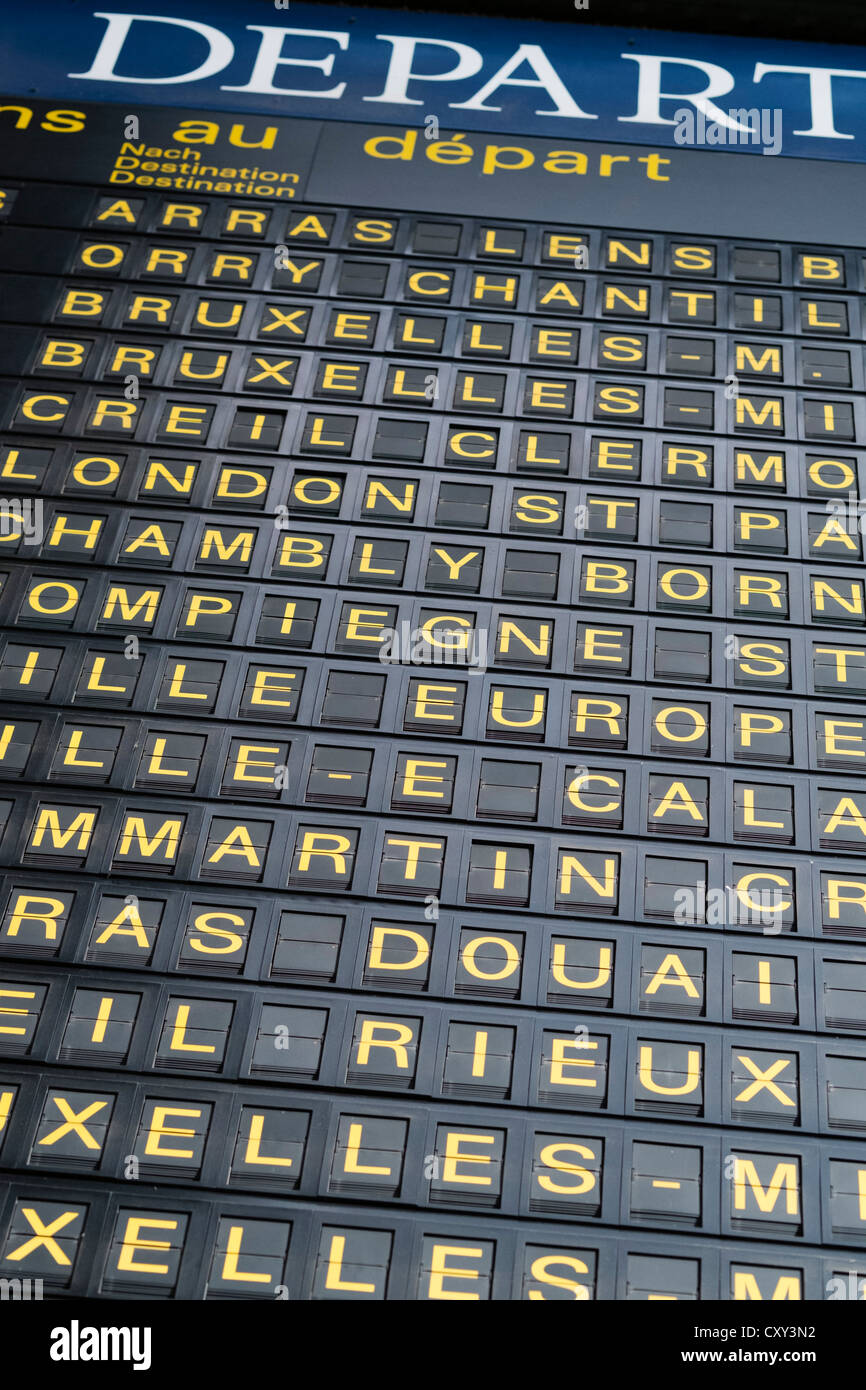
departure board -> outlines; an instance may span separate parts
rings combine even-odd
[[[822,1300],[861,1296],[866,1273],[866,654],[863,157],[862,50],[771,43],[540,24],[320,6],[179,5],[161,19],[55,5],[55,42],[40,48],[41,6],[12,42],[0,112],[0,1277],[40,1283],[50,1298],[217,1300]]]

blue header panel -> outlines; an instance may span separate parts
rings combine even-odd
[[[866,159],[866,48],[597,27],[577,8],[566,23],[546,23],[308,4],[264,5],[242,0],[166,0],[164,16],[143,15],[132,8],[98,10],[71,0],[47,0],[38,6],[18,7],[5,23],[5,45],[0,60],[0,90],[59,101],[112,101],[138,107],[143,103],[416,126],[437,122],[443,137],[483,130],[558,137],[564,145],[583,140],[696,146],[733,152],[858,161]]]

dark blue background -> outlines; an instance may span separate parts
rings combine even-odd
[[[247,0],[165,0],[158,8],[176,18],[192,19],[224,31],[235,45],[235,58],[223,71],[201,81],[174,84],[104,83],[67,76],[90,69],[106,27],[93,0],[46,0],[20,7],[5,0],[4,43],[0,59],[0,89],[11,94],[40,96],[62,101],[105,100],[135,107],[146,104],[261,112],[417,126],[428,112],[437,114],[444,135],[483,129],[556,136],[564,145],[583,139],[673,145],[673,127],[619,121],[636,111],[638,65],[620,56],[632,51],[701,59],[727,68],[736,79],[732,92],[717,99],[723,109],[759,106],[784,109],[784,156],[866,161],[866,90],[863,79],[834,79],[835,126],[855,139],[822,139],[792,134],[811,125],[807,77],[772,73],[756,85],[751,78],[756,62],[838,67],[866,72],[866,49],[848,46],[599,27],[589,22],[589,11],[562,9],[567,20],[559,24],[467,16],[291,3],[287,9]],[[484,53],[484,66],[477,75],[461,83],[419,83],[409,90],[423,105],[395,106],[362,100],[382,91],[392,46],[375,38],[378,33],[431,37],[470,44]],[[313,68],[278,68],[274,83],[323,90],[346,80],[348,88],[340,99],[259,95],[221,90],[223,85],[248,83],[261,36],[244,28],[252,24],[349,32],[348,51],[337,51],[333,41],[315,38],[290,40],[293,56],[316,58],[337,53],[330,78]],[[448,102],[466,100],[503,65],[522,41],[541,45],[582,110],[598,115],[595,121],[534,115],[536,107],[551,104],[539,88],[504,87],[488,100],[503,107],[501,113],[449,110]],[[205,59],[205,40],[190,31],[143,22],[135,26],[118,63],[119,71],[144,78],[190,71]],[[693,90],[705,86],[704,75],[695,69],[670,67],[663,86]],[[450,68],[457,58],[446,50],[429,49],[430,73]],[[725,149],[761,158],[755,147],[733,146]],[[669,118],[683,102],[673,99],[662,107]],[[139,6],[130,3],[114,12],[137,13]],[[516,75],[535,76],[526,66]]]

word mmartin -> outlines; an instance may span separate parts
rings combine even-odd
[[[132,1361],[134,1371],[148,1370],[151,1366],[151,1343],[152,1333],[150,1327],[106,1327],[80,1326],[78,1320],[73,1319],[68,1327],[54,1327],[51,1332],[50,1358],[56,1361]]]

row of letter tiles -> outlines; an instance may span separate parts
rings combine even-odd
[[[654,661],[648,679],[691,679],[704,686],[712,675],[721,686],[826,692],[844,696],[858,693],[862,631],[866,624],[863,581],[856,573],[798,569],[779,572],[717,559],[695,568],[675,554],[627,556],[598,551],[581,557],[575,600],[556,609],[517,601],[439,597],[439,590],[399,596],[381,590],[289,583],[271,572],[271,583],[253,585],[191,574],[189,578],[125,565],[88,566],[79,555],[61,565],[52,557],[37,566],[11,556],[0,574],[0,624],[11,629],[103,636],[119,650],[145,640],[268,649],[302,655],[312,652],[354,662],[373,661],[381,672],[394,662],[436,668],[454,678],[493,670],[535,676],[641,677],[648,655]],[[305,546],[283,537],[282,558],[325,551],[326,541],[313,535]],[[623,732],[611,726],[585,741],[624,747]],[[643,621],[640,608],[651,575],[657,616]],[[21,514],[5,512],[7,528],[22,533]],[[603,606],[612,589],[622,603]],[[148,518],[138,528],[155,535]],[[354,547],[359,560],[373,554]],[[431,549],[431,562],[446,562]],[[706,756],[705,744],[691,751]],[[296,714],[295,700],[283,703]]]
[[[320,991],[385,992],[403,1000],[475,1001],[518,1009],[572,1008],[588,1018],[667,1018],[702,1028],[705,1021],[759,1027],[861,1036],[866,1032],[866,964],[859,949],[834,941],[797,941],[792,933],[759,931],[721,895],[710,903],[718,927],[729,909],[731,927],[741,927],[741,939],[676,926],[548,922],[513,913],[506,922],[492,913],[438,906],[421,914],[387,902],[374,907],[332,898],[258,892],[149,886],[137,893],[123,879],[107,883],[77,874],[69,884],[24,871],[8,873],[2,883],[0,943],[8,961],[57,962],[74,976],[84,969],[106,970],[108,986],[116,970],[144,971],[141,981],[224,978],[306,988],[312,1001]]]
[[[475,592],[508,584],[507,575],[496,575],[497,540],[509,541],[503,568],[519,570],[520,545],[550,549],[550,570],[558,576],[561,556],[586,543],[643,549],[659,546],[760,561],[860,562],[863,555],[861,506],[855,501],[705,496],[698,502],[678,492],[659,495],[638,484],[625,490],[607,482],[551,488],[545,484],[469,483],[456,472],[396,477],[358,468],[347,475],[296,467],[270,513],[219,493],[260,486],[263,477],[239,464],[221,464],[209,508],[158,496],[164,488],[192,491],[197,470],[189,461],[151,460],[138,499],[120,498],[123,456],[77,454],[64,471],[50,466],[51,449],[11,445],[0,463],[0,485],[12,496],[1,503],[10,518],[0,531],[2,551],[34,558],[86,558],[102,564],[129,563],[259,578],[272,577],[319,583],[365,582],[386,588]],[[467,563],[459,554],[441,575],[430,572],[432,546],[478,548],[469,577],[461,573]],[[394,569],[376,565],[357,546],[375,544],[383,540]],[[409,543],[420,535],[426,540],[426,571]],[[550,582],[537,594],[546,603],[557,586]],[[515,596],[533,593],[522,586]]]
[[[463,845],[464,830],[443,838],[441,821],[426,830],[434,838],[423,861],[420,840],[399,838],[399,825],[386,830],[373,821],[346,831],[345,818],[322,823],[322,812],[310,811],[311,824],[298,824],[297,834],[311,861],[291,885],[273,871],[267,858],[260,876],[264,887],[314,892],[345,892],[350,903],[367,896],[486,906],[514,913],[517,890],[529,891],[528,913],[570,913],[654,924],[761,930],[763,934],[863,938],[864,879],[852,861],[825,859],[819,874],[812,859],[765,850],[763,855],[747,846],[723,854],[704,845],[698,857],[693,846],[658,844],[644,846],[620,839],[606,858],[590,840],[529,836],[478,825],[479,839]],[[151,802],[135,812],[113,797],[111,807],[94,806],[78,811],[74,802],[55,799],[20,808],[12,823],[41,841],[28,860],[50,873],[80,867],[90,845],[88,870],[103,871],[109,862],[111,834],[116,842],[115,872],[131,869],[154,878],[183,878],[171,868],[171,856],[192,857],[185,844],[194,842],[204,813],[190,803],[173,822]],[[270,835],[276,818],[264,820],[258,807],[251,823],[225,805],[217,821],[234,828],[234,857],[260,857],[251,833]],[[380,879],[359,873],[351,894],[341,881],[354,867],[350,847],[356,840],[368,856],[382,843]],[[149,848],[148,829],[164,832],[148,856],[132,852]],[[252,871],[244,876],[244,892],[253,892],[258,880]],[[546,867],[558,882],[544,893],[543,872]],[[337,859],[330,884],[325,877],[328,857]],[[204,863],[204,881],[230,877],[209,872]],[[401,847],[408,849],[401,868],[395,856]],[[418,835],[417,824],[406,828],[406,835]],[[4,817],[13,803],[3,801]],[[476,866],[471,885],[467,874]]]
[[[582,318],[625,318],[630,321],[710,328],[716,327],[849,338],[859,342],[857,293],[831,293],[845,286],[815,277],[801,280],[799,290],[771,286],[710,284],[693,270],[687,278],[624,275],[618,265],[608,270],[587,269],[576,240],[571,251],[534,270],[487,264],[478,268],[417,253],[413,260],[327,252],[309,244],[272,243],[230,251],[224,241],[192,242],[167,234],[158,242],[137,235],[99,232],[77,235],[49,227],[4,229],[4,261],[6,273],[57,276],[70,275],[151,285],[190,286],[247,293],[278,292],[383,304],[400,302],[435,308],[456,307],[521,315],[539,313]]]
[[[172,722],[100,721],[73,712],[41,721],[8,706],[0,740],[0,778],[11,785],[23,781],[60,791],[96,789],[170,797],[168,811],[176,807],[176,798],[225,799],[232,810],[314,806],[345,808],[349,814],[440,816],[453,835],[476,822],[581,829],[623,833],[632,839],[650,835],[669,842],[682,838],[725,844],[747,841],[837,851],[857,848],[858,837],[866,836],[866,811],[859,786],[777,771],[754,774],[747,767],[697,770],[694,763],[654,762],[594,758],[589,765],[566,756],[477,749],[447,742],[428,747],[370,744],[370,737],[349,735],[336,744],[326,735],[272,728],[254,732]],[[840,720],[837,712],[817,716],[819,754],[835,748],[842,768],[857,770],[858,749],[845,746],[863,741],[863,720]],[[761,742],[766,744],[770,766],[780,718],[741,708],[734,729],[736,758],[761,758]],[[674,706],[660,712],[653,726],[685,737],[691,706]],[[814,820],[815,834],[810,835],[804,814]]]
[[[524,309],[475,298],[467,305],[427,304],[416,300],[373,301],[358,294],[355,280],[331,296],[317,295],[306,271],[297,273],[297,285],[276,283],[262,293],[232,286],[149,285],[122,277],[109,281],[86,268],[69,280],[40,268],[28,275],[2,274],[3,316],[12,323],[52,325],[69,331],[98,329],[130,333],[216,338],[224,347],[234,342],[300,346],[307,343],[348,352],[388,352],[567,369],[575,367],[677,374],[693,378],[727,374],[813,386],[851,386],[850,373],[861,365],[856,298],[734,295],[728,319],[706,311],[706,294],[670,288],[662,309],[646,293],[648,288],[602,281],[600,312],[593,316],[574,306],[571,315],[542,302]],[[695,353],[686,350],[690,340],[699,345]],[[277,279],[285,279],[284,271],[275,266]]]
[[[850,630],[819,628],[814,636],[774,626],[707,622],[677,629],[668,614],[652,619],[588,608],[560,623],[505,607],[501,627],[488,610],[410,601],[381,609],[382,595],[371,596],[368,609],[351,590],[341,602],[343,637],[333,651],[338,664],[375,703],[375,709],[339,701],[325,712],[319,678],[323,659],[311,650],[311,618],[337,610],[335,594],[323,589],[274,589],[258,596],[179,582],[158,574],[154,586],[109,581],[85,572],[35,574],[14,566],[0,576],[10,651],[0,659],[0,687],[7,698],[43,702],[75,688],[75,701],[115,708],[158,708],[188,714],[267,719],[270,708],[284,720],[523,742],[723,758],[729,716],[708,691],[691,736],[677,738],[660,726],[655,739],[639,737],[640,712],[650,697],[682,702],[684,693],[667,687],[706,686],[748,699],[750,692],[770,691],[778,704],[789,696],[857,701],[866,688],[866,650]],[[266,696],[259,678],[255,700],[245,699],[234,687],[262,646],[268,648],[269,669],[286,671],[287,699]],[[179,662],[203,663],[196,676],[208,688],[186,695],[180,685],[153,692],[156,668]],[[436,677],[450,689],[423,711],[409,707],[418,682]],[[781,703],[782,737],[769,752],[773,761],[791,762],[786,727],[794,717],[793,706]],[[617,697],[611,707],[560,708],[568,695]],[[115,684],[86,673],[88,657],[112,668]],[[502,673],[514,698],[491,699],[489,687]],[[847,745],[840,741],[834,748],[817,750],[829,767]],[[494,705],[528,709],[525,719],[506,717]],[[401,625],[390,629],[378,615],[395,609]],[[68,611],[83,607],[90,620],[63,621]],[[811,765],[810,737],[801,749],[802,766]],[[225,631],[229,630],[236,659],[228,665]],[[83,629],[95,637],[88,646],[72,634]],[[161,645],[151,646],[148,609]],[[560,680],[576,675],[580,680],[569,693]],[[214,631],[218,608],[231,620]],[[74,685],[56,684],[60,667]],[[196,622],[182,621],[182,601]],[[623,683],[613,692],[594,683]],[[169,617],[175,604],[176,631]],[[237,604],[246,620],[238,625]]]
[[[700,336],[636,331],[633,322],[610,323],[593,329],[550,323],[385,309],[372,312],[367,304],[263,303],[225,298],[203,299],[190,291],[168,297],[108,292],[104,288],[64,289],[53,312],[49,298],[52,281],[42,280],[25,299],[19,281],[2,312],[11,322],[4,334],[2,370],[121,382],[132,372],[147,384],[250,391],[258,384],[279,396],[290,394],[360,399],[373,361],[362,353],[411,354],[436,375],[433,383],[423,382],[431,399],[450,395],[452,408],[506,414],[519,388],[501,369],[519,364],[537,369],[523,378],[522,414],[567,418],[570,396],[562,384],[591,371],[682,379],[685,384],[724,378],[732,398],[768,384],[839,390],[863,390],[863,349],[812,337],[798,344],[781,338],[752,340],[748,332],[726,337],[705,331]],[[415,375],[404,373],[399,383],[393,376],[388,389],[396,404],[424,403]],[[638,418],[627,397],[608,397],[608,413]],[[314,377],[304,350],[319,344],[324,366]],[[456,375],[443,359],[480,363]],[[262,355],[267,348],[298,350],[297,358]],[[39,332],[35,326],[52,322],[51,331]],[[175,338],[148,336],[168,330]],[[568,376],[544,376],[545,368]],[[233,346],[252,339],[252,347]]]
[[[370,409],[355,413],[259,397],[191,396],[148,392],[129,400],[116,388],[75,387],[50,381],[27,387],[6,378],[0,382],[0,403],[6,428],[25,435],[45,434],[82,441],[92,449],[180,445],[195,452],[203,448],[264,454],[272,465],[276,457],[293,455],[344,466],[355,461],[413,467],[428,461],[449,468],[463,466],[468,456],[475,472],[487,470],[508,453],[521,473],[521,460],[533,462],[548,443],[554,452],[542,456],[554,465],[548,476],[565,476],[572,443],[586,429],[541,432],[493,417],[479,423],[438,418],[416,419],[395,410],[383,416]],[[643,434],[623,439],[590,433],[587,476],[609,482],[613,471],[624,481],[640,479],[644,444],[660,444],[668,480],[682,468],[702,488],[713,487],[713,454],[721,452],[724,441],[705,446],[694,437],[676,444]],[[808,487],[806,495],[823,495],[829,501],[853,481],[854,465],[845,455],[846,440],[839,433],[824,434],[821,420],[814,416],[814,440],[833,445],[830,457],[806,450],[805,470],[811,484],[813,476],[831,477],[830,487]],[[768,450],[763,445],[742,449],[730,441],[738,472],[780,479],[788,448]],[[860,400],[833,408],[860,409]],[[835,446],[842,442],[843,457],[835,456]],[[745,398],[729,403],[739,408]],[[426,390],[422,372],[420,395]],[[610,420],[602,412],[597,423]]]
[[[81,792],[14,792],[1,803],[5,828],[2,853],[4,864],[65,872],[133,873],[149,881],[242,883],[278,891],[337,892],[356,898],[438,901],[513,910],[693,926],[759,926],[770,933],[862,937],[863,877],[852,859],[806,856],[747,845],[727,850],[662,841],[644,843],[620,836],[602,840],[478,825],[475,834],[439,821],[385,821],[326,810],[286,811],[255,806],[249,814],[228,804],[150,799],[140,803],[88,788],[84,807]],[[855,800],[842,796],[837,816],[854,818]],[[746,905],[719,915],[719,895]]]
[[[584,435],[579,431],[468,429],[451,424],[444,435],[435,421],[428,440],[428,423],[397,419],[398,433],[389,438],[385,427],[396,423],[379,416],[369,445],[370,463],[355,450],[338,460],[279,458],[263,448],[255,457],[183,450],[169,444],[152,451],[127,442],[86,444],[25,436],[3,440],[0,479],[5,491],[113,498],[138,502],[260,514],[352,519],[435,524],[434,502],[445,485],[479,489],[466,524],[482,530],[505,509],[503,472],[519,478],[512,492],[564,482],[567,491],[552,496],[551,509],[564,506],[572,516],[581,496],[568,479],[578,477],[600,489],[661,490],[661,498],[698,496],[704,505],[716,497],[732,498],[744,506],[770,506],[800,497],[843,521],[851,534],[863,533],[864,464],[856,457],[752,443],[707,445],[681,437],[675,440],[650,435]],[[406,432],[417,428],[421,433],[410,442]],[[469,483],[480,471],[483,481]]]
[[[480,259],[501,264],[574,264],[575,254],[585,247],[588,268],[646,275],[667,274],[770,285],[794,285],[833,290],[866,288],[863,252],[770,243],[755,240],[653,235],[596,228],[550,227],[504,219],[446,219],[298,204],[287,209],[263,207],[253,200],[207,199],[86,189],[73,185],[44,186],[16,180],[14,186],[4,187],[0,218],[14,225],[80,228],[277,244],[404,255],[417,254],[464,260]]]
[[[842,1152],[861,1153],[866,1124],[866,1043],[854,1038],[808,1039],[796,1034],[655,1019],[602,1019],[594,1011],[533,1013],[496,1004],[352,995],[273,983],[261,989],[241,981],[161,981],[137,975],[74,973],[67,979],[55,970],[21,963],[4,965],[0,987],[0,1054],[10,1066],[22,1060],[106,1069],[111,1072],[215,1078],[234,1082],[227,1095],[255,1083],[293,1088],[303,1086],[539,1109],[542,1113],[605,1115],[691,1123],[697,1132],[709,1124],[734,1125],[763,1134],[769,1145],[783,1143],[779,1135],[829,1135]]]
[[[344,1092],[338,1097],[260,1089],[241,1092],[182,1081],[108,1081],[101,1073],[20,1070],[1,1068],[3,1164],[34,1175],[45,1172],[107,1180],[152,1183],[304,1200],[383,1202],[406,1208],[485,1209],[496,1216],[569,1220],[591,1226],[641,1225],[646,1228],[846,1246],[856,1250],[866,1245],[862,1200],[866,1170],[853,1147],[730,1131],[715,1132],[679,1125],[540,1116],[522,1119],[507,1111],[368,1098]]]
[[[778,831],[722,851],[712,841],[698,845],[678,837],[676,824],[663,835],[630,836],[553,830],[476,824],[474,836],[461,822],[415,817],[407,821],[393,811],[387,819],[367,817],[355,810],[277,807],[163,798],[144,786],[137,800],[97,787],[22,789],[8,783],[2,803],[1,863],[108,872],[129,870],[145,876],[183,881],[233,881],[272,888],[422,898],[432,894],[449,902],[633,918],[638,915],[690,923],[704,921],[703,891],[725,887],[724,874],[748,862],[775,863],[774,921],[793,922],[797,904],[785,897],[797,887],[802,909],[817,908],[819,882],[823,920],[828,880],[846,872],[857,883],[857,861],[840,856],[862,854],[863,806],[847,784],[819,789],[811,799],[816,820],[814,839],[825,854],[785,844],[781,863],[778,846],[784,822],[762,820],[760,815],[793,816],[784,793],[772,796],[773,782],[740,783],[734,807],[743,840],[754,827],[780,825]],[[682,784],[665,773],[648,800],[668,812],[695,806],[696,778]],[[401,790],[420,782],[424,768],[404,769]],[[572,795],[588,788],[589,769],[578,768]],[[513,774],[513,764],[490,770],[492,778]],[[324,776],[341,762],[329,754],[323,761]],[[247,752],[237,753],[242,766],[256,765]],[[154,748],[152,756],[160,767],[163,748]],[[804,800],[804,783],[796,783],[797,793]]]
[[[760,512],[754,504],[699,503],[606,494],[599,488],[578,489],[572,517],[575,538],[564,538],[566,496],[515,488],[507,537],[468,527],[474,512],[484,509],[486,488],[457,483],[455,490],[438,492],[441,521],[437,530],[368,520],[353,524],[281,513],[264,519],[226,511],[202,516],[165,505],[156,515],[105,499],[40,497],[40,509],[3,499],[0,553],[34,561],[87,561],[103,567],[123,566],[231,578],[374,587],[386,591],[502,596],[542,605],[596,600],[615,609],[635,606],[634,588],[645,590],[649,577],[640,571],[655,559],[658,607],[702,613],[712,606],[713,557],[735,560],[736,607],[744,617],[787,618],[787,573],[774,565],[786,561],[810,563],[815,581],[825,577],[815,566],[836,563],[852,567],[863,561],[860,533],[834,512],[788,502]],[[823,603],[815,606],[813,617],[834,612],[828,585],[849,586],[852,574],[828,570]],[[307,476],[304,491],[328,499],[327,479]],[[847,607],[837,599],[835,608],[844,622],[860,616],[849,595]],[[608,552],[593,548],[606,543],[615,548]],[[458,526],[446,525],[453,510]],[[551,538],[543,529],[558,524]],[[395,480],[381,480],[390,492]],[[461,512],[467,535],[458,527]]]
[[[659,1232],[601,1232],[590,1225],[492,1221],[461,1213],[409,1213],[372,1205],[363,1213],[343,1203],[277,1202],[264,1197],[205,1198],[182,1190],[136,1199],[134,1182],[107,1189],[82,1179],[68,1181],[59,1201],[55,1180],[34,1177],[3,1183],[4,1275],[58,1295],[118,1298],[350,1300],[642,1300],[654,1297],[694,1300],[862,1299],[863,1258],[784,1244],[711,1240]]]
[[[130,880],[107,883],[77,873],[71,884],[23,870],[4,877],[0,936],[7,959],[57,960],[65,966],[145,970],[147,976],[215,976],[346,991],[391,991],[406,998],[479,998],[497,1004],[584,1009],[621,1017],[645,1015],[859,1034],[866,1030],[866,965],[857,949],[841,944],[828,929],[822,947],[787,931],[773,931],[769,912],[761,923],[739,914],[734,893],[709,899],[708,926],[741,929],[741,938],[671,923],[633,927],[617,922],[551,922],[514,912],[506,920],[477,908],[455,909],[439,904],[420,913],[388,901],[375,906],[343,899],[237,890],[147,885],[137,895]]]
[[[661,430],[695,430],[698,439],[708,433],[740,437],[757,434],[766,438],[852,448],[866,438],[866,409],[858,393],[844,398],[760,386],[746,391],[707,381],[699,387],[665,384],[667,377],[638,382],[577,371],[567,378],[508,369],[496,373],[452,366],[373,358],[354,363],[304,355],[304,371],[295,391],[295,368],[302,358],[251,353],[235,365],[243,375],[221,398],[198,388],[192,398],[135,389],[135,394],[117,394],[128,374],[104,388],[62,378],[55,367],[29,385],[7,380],[2,383],[4,424],[9,428],[136,442],[177,443],[223,448],[265,448],[272,452],[295,452],[344,457],[350,455],[359,416],[320,414],[354,400],[362,407],[390,406],[439,414],[462,413],[468,419],[544,420],[589,425],[624,423]],[[428,431],[410,424],[410,459],[420,457]],[[190,386],[175,374],[178,392]],[[221,355],[211,351],[206,370]],[[402,419],[396,414],[388,420],[395,427]],[[17,370],[13,352],[9,368]]]

